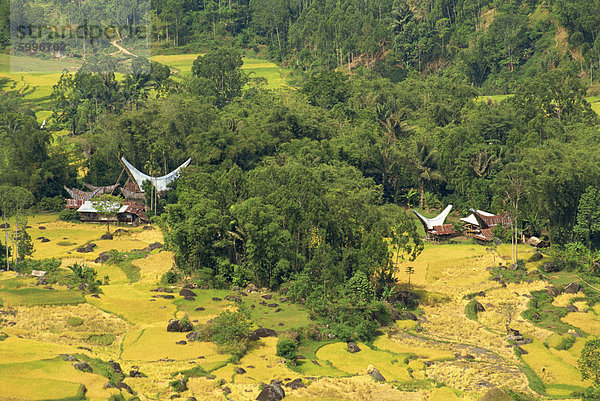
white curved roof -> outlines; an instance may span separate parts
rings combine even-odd
[[[479,223],[476,218],[474,214],[471,213],[470,215],[466,217],[460,218],[460,220],[466,223],[471,224],[477,226],[479,225]]]
[[[151,182],[157,191],[165,191],[170,183],[174,181],[180,176],[181,170],[189,165],[191,161],[191,158],[186,161],[180,166],[176,169],[170,173],[166,175],[158,177],[152,177],[139,171],[130,163],[123,157],[121,159],[123,163],[129,171],[131,175],[135,180],[139,188],[143,192],[142,186],[143,182],[147,180]]]
[[[433,218],[427,218],[423,216],[415,210],[413,208],[413,211],[421,221],[427,228],[429,230],[433,230],[434,226],[439,226],[443,225],[446,218],[452,209],[452,205],[448,205],[439,215]]]

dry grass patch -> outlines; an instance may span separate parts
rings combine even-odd
[[[3,328],[3,331],[7,332],[10,336],[3,341],[0,341],[0,361],[3,363],[15,363],[55,358],[58,354],[65,353],[74,354],[72,353],[83,352],[72,346],[30,339],[16,337],[11,335],[12,332],[7,328]]]
[[[132,264],[140,268],[141,280],[139,281],[155,283],[159,281],[163,274],[167,272],[174,264],[174,253],[166,251],[162,251],[158,253],[151,254],[145,258],[134,260]]]
[[[250,348],[246,355],[241,359],[239,365],[233,365],[229,364],[213,372],[216,377],[224,379],[228,382],[232,382],[246,384],[257,384],[261,382],[269,383],[272,379],[278,379],[282,380],[287,377],[296,377],[297,373],[294,372],[287,367],[283,358],[276,356],[276,346],[279,338],[274,337],[265,337],[251,344]],[[241,375],[234,374],[234,369],[238,366],[243,367],[248,373]]]
[[[565,307],[570,304],[572,299],[575,298],[579,298],[585,295],[581,294],[583,293],[572,294],[566,293],[562,293],[555,297],[552,303],[553,306],[558,307]]]
[[[160,322],[166,327],[168,320],[174,318],[176,310],[175,305],[169,300],[161,298],[152,298],[156,293],[148,291],[153,287],[150,283],[137,283],[135,284],[124,284],[104,286],[102,288],[103,294],[98,298],[87,296],[87,302],[105,311],[107,311],[121,317],[131,323],[146,324],[150,324]]]
[[[30,384],[41,380],[51,386],[47,389],[38,387],[34,385],[32,389],[27,390],[33,399],[50,399],[65,398],[63,395],[61,398],[62,391],[55,389],[54,386],[58,389],[63,386],[71,392],[74,387],[78,389],[80,384],[84,384],[87,390],[86,396],[92,400],[106,400],[116,391],[103,389],[103,385],[107,382],[106,378],[98,374],[81,372],[73,367],[70,362],[57,358],[57,359],[8,364],[0,364],[0,376],[4,377],[9,376],[16,378],[21,378],[22,384],[27,388]],[[11,394],[10,389],[8,392],[3,394]]]
[[[306,388],[296,390],[287,395],[287,390],[285,401],[296,401],[311,400],[328,401],[418,401],[423,400],[423,396],[421,392],[404,392],[398,390],[388,383],[381,383],[375,382],[369,375],[361,375],[357,376],[344,378],[323,378],[313,382]]]
[[[402,338],[391,338],[387,336],[380,336],[374,341],[374,345],[379,349],[398,354],[411,354],[421,358],[424,358],[430,360],[443,360],[454,359],[455,355],[450,349],[444,349],[442,345],[435,347],[428,347],[417,344],[409,340]]]
[[[17,314],[13,320],[17,324],[12,328],[21,332],[24,337],[59,343],[79,345],[82,341],[85,342],[91,335],[111,333],[117,335],[123,334],[129,326],[125,321],[113,315],[104,312],[88,304],[84,304],[76,306],[51,306],[17,307]],[[82,324],[74,327],[67,324],[68,318],[78,317],[82,319]]]
[[[462,400],[457,395],[455,391],[447,387],[441,387],[432,390],[429,394],[428,401],[447,401]]]
[[[585,332],[595,336],[600,336],[600,319],[592,312],[573,312],[560,319],[563,320],[562,321],[580,329]]]
[[[202,342],[189,342],[184,345],[175,344],[177,341],[186,340],[185,333],[175,333],[166,331],[166,321],[164,325],[156,326],[151,326],[138,330],[132,330],[128,332],[123,342],[123,350],[121,358],[130,361],[158,361],[162,359],[185,360],[195,360],[202,365],[213,362],[221,362],[227,360],[229,355],[218,353],[217,347],[214,343]],[[197,359],[203,356],[203,359]]]
[[[28,401],[59,399],[68,399],[75,398],[80,392],[81,385],[77,383],[59,380],[45,379],[37,378],[33,380],[26,377],[3,376],[0,382],[0,400],[6,400],[15,401],[19,400]]]
[[[348,352],[346,343],[339,342],[326,345],[320,348],[316,354],[319,359],[329,361],[334,367],[350,374],[358,374],[365,371],[369,365],[374,365],[388,381],[395,380],[405,381],[410,380],[406,365],[403,360],[404,356],[400,354],[396,355],[389,352],[381,351],[370,349],[367,345],[360,343],[361,352],[353,353]]]

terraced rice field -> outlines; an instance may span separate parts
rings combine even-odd
[[[569,398],[573,391],[580,391],[589,384],[581,380],[576,364],[586,338],[578,338],[566,349],[559,349],[570,334],[560,335],[539,327],[519,316],[528,307],[529,293],[545,288],[546,281],[503,285],[488,280],[490,264],[508,261],[510,246],[500,246],[495,256],[483,247],[467,241],[440,245],[427,244],[423,253],[412,265],[416,272],[411,278],[412,287],[421,297],[421,316],[416,320],[398,320],[371,344],[358,343],[361,352],[349,353],[346,343],[331,339],[304,341],[298,351],[301,356],[296,367],[289,366],[276,353],[277,337],[267,337],[251,343],[248,352],[238,360],[212,343],[187,341],[185,333],[166,332],[169,319],[187,317],[195,324],[203,324],[224,311],[235,309],[235,302],[225,300],[232,290],[194,290],[198,296],[188,301],[178,294],[180,287],[173,288],[171,294],[151,291],[174,263],[172,252],[156,250],[132,261],[131,266],[139,271],[134,280],[121,265],[93,263],[100,252],[115,249],[126,254],[163,239],[157,229],[128,228],[111,240],[99,240],[105,229],[103,225],[59,222],[54,215],[38,215],[29,219],[30,231],[50,242],[35,241],[35,258],[61,256],[63,268],[77,262],[96,268],[100,277],[109,277],[98,297],[56,285],[50,289],[35,284],[35,279],[8,272],[0,274],[1,331],[9,336],[0,345],[0,399],[31,400],[85,399],[104,400],[115,394],[132,397],[127,391],[104,387],[108,380],[106,361],[116,360],[127,374],[134,366],[147,377],[127,377],[123,380],[142,400],[192,396],[204,400],[224,400],[226,387],[229,399],[254,400],[260,392],[259,383],[279,379],[285,383],[300,377],[308,387],[293,390],[286,387],[286,400],[476,400],[492,387],[509,387],[538,397]],[[281,335],[297,333],[314,324],[305,308],[273,293],[268,305],[259,291],[241,297],[250,310],[254,326],[274,329]],[[590,335],[596,335],[597,310],[580,301],[582,293],[559,295],[553,302],[553,307],[562,308],[574,301],[582,312],[567,314],[562,320]],[[521,347],[527,352],[519,357],[505,340],[502,305],[509,302],[518,310],[511,325],[533,341]],[[485,308],[474,321],[465,315],[466,295],[483,290],[486,295],[475,297]],[[90,361],[93,372],[82,372],[73,368],[71,361],[65,361],[65,354]],[[184,376],[181,372],[188,372],[188,390],[177,394],[168,383]],[[92,253],[77,253],[78,247],[91,241],[98,245]],[[377,382],[367,372],[376,367],[387,382]],[[403,262],[398,272],[399,283],[407,284],[404,268],[408,262]],[[526,259],[533,251],[524,245],[519,251]],[[570,275],[555,280],[573,280]],[[530,386],[543,393],[537,395]]]

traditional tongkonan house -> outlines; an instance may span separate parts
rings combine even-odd
[[[413,209],[413,211],[425,229],[426,235],[426,239],[436,241],[452,238],[456,233],[451,224],[444,224],[446,218],[452,209],[452,205],[448,205],[439,215],[433,218],[427,218],[422,215]]]
[[[493,228],[499,225],[506,227],[511,225],[511,218],[507,215],[497,215],[480,210],[470,209],[472,213],[468,216],[459,220],[463,221],[466,225],[467,231],[476,240],[484,242],[489,242],[493,240],[494,236],[492,232]]]

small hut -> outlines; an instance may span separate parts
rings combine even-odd
[[[460,219],[465,225],[466,230],[469,235],[475,239],[482,242],[491,242],[494,238],[492,229],[499,225],[503,227],[507,227],[511,225],[512,222],[510,217],[506,214],[502,215],[498,215],[480,210],[469,209],[472,213],[468,216]]]

